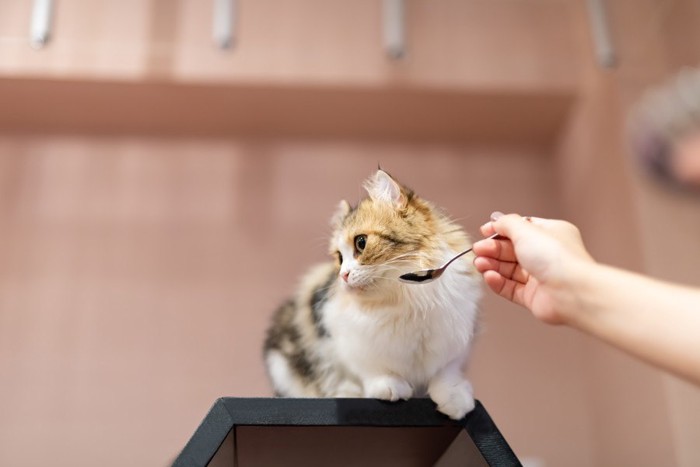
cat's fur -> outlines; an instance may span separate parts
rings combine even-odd
[[[353,209],[343,200],[332,219],[333,232],[329,249],[336,261],[314,267],[303,280],[297,295],[278,310],[268,331],[264,352],[268,372],[277,395],[288,397],[366,397],[395,400],[428,394],[442,412],[455,419],[461,418],[474,408],[473,389],[462,373],[474,335],[477,316],[477,303],[481,295],[480,280],[472,265],[473,256],[469,254],[452,264],[439,280],[425,284],[405,284],[398,281],[398,276],[404,273],[441,265],[457,253],[469,247],[469,240],[464,231],[433,206],[399,184],[384,171],[380,170],[364,183],[369,196]],[[366,235],[366,240],[356,244],[359,235]]]

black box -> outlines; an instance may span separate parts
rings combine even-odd
[[[276,398],[219,398],[174,463],[174,467],[206,466],[219,467],[322,467],[329,466],[388,467],[517,466],[521,465],[482,405],[477,401],[475,409],[459,422],[451,420],[437,411],[434,403],[428,399],[415,399],[395,403],[371,399],[298,399]]]

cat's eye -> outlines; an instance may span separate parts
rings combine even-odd
[[[356,252],[360,253],[364,250],[366,246],[366,242],[367,238],[366,235],[359,235],[355,237],[354,242]]]
[[[343,256],[342,256],[341,252],[337,251],[336,253],[338,258],[339,263],[342,264],[343,260]]]

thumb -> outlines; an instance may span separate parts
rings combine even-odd
[[[500,215],[499,217],[496,212],[493,217],[494,219],[491,224],[495,232],[502,236],[506,237],[515,242],[520,238],[535,228],[531,223],[529,217],[523,217],[517,214]]]

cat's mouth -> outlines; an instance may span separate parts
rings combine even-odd
[[[349,292],[356,292],[354,293],[364,292],[367,287],[366,285],[355,284],[351,285],[346,282],[343,282],[343,288]]]
[[[368,284],[351,284],[347,282],[343,281],[341,281],[341,286],[342,286],[344,290],[355,293],[359,293],[363,292],[368,288]]]

